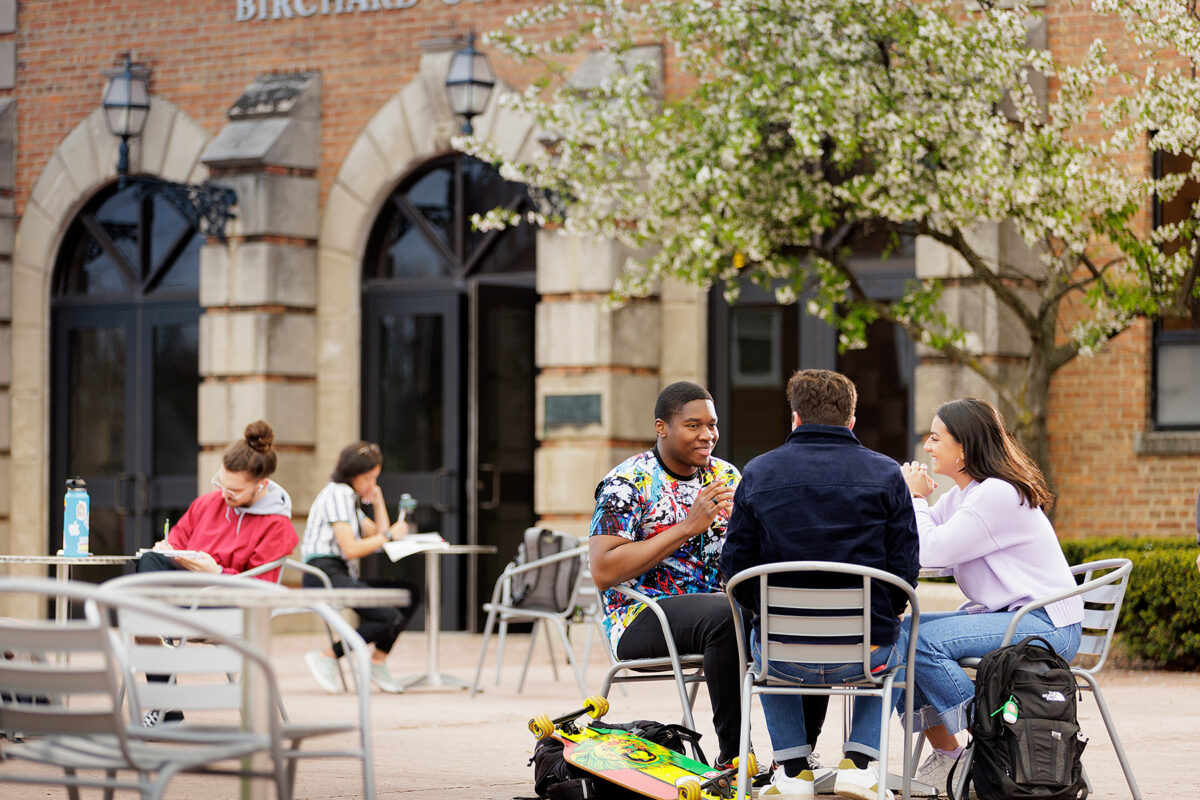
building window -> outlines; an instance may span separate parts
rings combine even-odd
[[[1190,317],[1160,320],[1155,326],[1154,347],[1154,411],[1156,428],[1200,428],[1200,369],[1200,302],[1193,302]]]
[[[731,379],[734,387],[768,387],[777,389],[783,384],[780,360],[782,307],[767,308],[755,307],[751,308],[733,308],[732,321],[734,346],[731,353]]]
[[[1156,321],[1153,330],[1153,370],[1152,402],[1153,425],[1157,429],[1200,429],[1200,404],[1195,401],[1200,395],[1200,301],[1193,301],[1189,316],[1166,318]],[[1193,206],[1200,201],[1200,186],[1189,180],[1176,196],[1167,202],[1157,201],[1154,208],[1154,220],[1156,225],[1173,223],[1188,217]],[[1155,154],[1153,163],[1156,177],[1190,169],[1190,158],[1160,152]],[[1182,243],[1174,242],[1164,245],[1170,249],[1178,248]]]

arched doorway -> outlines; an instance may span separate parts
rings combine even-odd
[[[385,455],[381,485],[389,499],[409,491],[417,500],[420,531],[438,530],[449,542],[495,544],[499,553],[458,565],[448,561],[443,584],[443,618],[448,629],[475,625],[475,608],[515,550],[523,529],[533,523],[534,386],[535,232],[528,224],[500,231],[479,232],[471,227],[470,216],[501,206],[520,212],[530,207],[525,188],[503,180],[491,166],[458,153],[435,158],[410,173],[389,196],[374,224],[365,250],[362,279],[362,414],[364,438],[379,442]],[[400,570],[408,580],[422,583],[420,563],[391,565],[377,556],[364,570],[378,574]]]
[[[163,197],[133,185],[114,184],[98,193],[71,222],[57,256],[51,291],[51,519],[54,530],[61,526],[61,491],[67,476],[83,476],[91,496],[91,551],[98,553],[129,553],[150,545],[161,533],[165,519],[177,520],[195,494],[197,482],[198,303],[199,250],[204,241],[193,225]],[[53,551],[61,539],[52,536],[49,548]]]

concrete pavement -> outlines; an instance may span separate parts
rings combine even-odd
[[[554,681],[544,645],[537,648],[524,693],[515,691],[528,636],[512,636],[499,686],[494,685],[495,648],[493,640],[485,671],[485,690],[472,699],[465,690],[413,690],[401,695],[374,694],[372,707],[378,798],[435,797],[439,800],[499,800],[532,797],[532,768],[526,764],[535,744],[525,725],[535,712],[560,713],[579,706],[580,695],[565,663]],[[1189,767],[1200,761],[1200,674],[1107,669],[1101,673],[1101,684],[1146,800],[1191,795],[1197,782]],[[345,696],[331,696],[315,686],[302,660],[303,651],[320,643],[319,634],[288,634],[275,637],[272,654],[293,718],[324,718],[350,711]],[[1096,788],[1093,799],[1110,800],[1130,796],[1093,699],[1086,693],[1080,701],[1081,726],[1090,741],[1083,760]],[[312,800],[361,797],[357,765],[347,759],[301,761],[297,782],[297,798]],[[618,721],[645,718],[676,722],[679,715],[674,689],[664,682],[630,686],[626,695],[615,689],[608,718]],[[442,670],[471,679],[482,636],[452,633],[442,635]],[[236,795],[231,781],[186,777],[175,779],[167,796],[176,800],[216,800]],[[418,669],[424,662],[423,635],[405,633],[389,660],[394,675]],[[835,699],[817,750],[828,764],[840,757],[839,702]],[[695,715],[710,756],[715,747],[707,697],[701,691]],[[587,672],[589,691],[597,691],[607,662],[601,650],[594,646]],[[754,743],[759,754],[769,755],[770,747],[759,709],[755,708]],[[893,758],[899,757],[900,727],[892,724]]]
[[[462,689],[416,689],[397,696],[374,692],[372,706],[377,797],[386,800],[409,798],[448,800],[503,800],[532,797],[532,768],[527,763],[535,744],[525,725],[534,713],[558,714],[580,706],[580,695],[565,663],[559,667],[559,679],[554,681],[544,643],[536,650],[524,693],[516,690],[528,636],[511,636],[499,685],[495,685],[495,639],[486,665],[484,691],[472,698]],[[1145,799],[1192,796],[1197,782],[1190,768],[1200,760],[1200,675],[1190,673],[1105,669],[1099,678]],[[322,644],[322,633],[281,633],[273,638],[271,654],[292,719],[330,719],[353,714],[349,695],[330,695],[316,686],[303,662],[303,652]],[[1080,702],[1081,726],[1090,741],[1083,759],[1096,787],[1095,800],[1116,800],[1130,796],[1093,699],[1085,693]],[[347,759],[302,760],[297,777],[297,800],[336,800],[362,797],[358,763]],[[608,718],[617,722],[643,718],[677,722],[680,716],[674,688],[665,683],[647,683],[613,691]],[[482,636],[452,633],[441,636],[442,670],[468,680],[472,677]],[[183,776],[172,781],[166,796],[170,800],[220,800],[237,797],[236,783],[226,778]],[[423,633],[404,633],[388,661],[395,676],[421,669],[425,656]],[[827,764],[840,758],[840,701],[835,699],[817,750]],[[5,785],[0,791],[3,800],[63,797],[63,790]],[[710,757],[715,749],[708,700],[702,690],[696,709],[697,722]],[[601,647],[593,646],[587,672],[589,691],[597,691],[607,662]],[[753,740],[760,757],[769,758],[770,746],[759,708],[755,707]],[[900,727],[892,723],[892,759],[899,757]]]

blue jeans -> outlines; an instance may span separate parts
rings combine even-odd
[[[942,724],[948,733],[953,734],[969,726],[968,707],[975,694],[974,684],[957,662],[961,658],[982,656],[1000,646],[1005,632],[1015,612],[971,613],[960,611],[921,614],[915,650],[915,688],[913,729],[919,731]],[[1054,626],[1044,608],[1024,615],[1017,627],[1014,643],[1033,635],[1046,639],[1058,654],[1068,661],[1073,658],[1080,644],[1081,625],[1077,623],[1059,628]],[[911,618],[907,617],[902,622],[897,648],[902,654],[907,652]],[[903,692],[899,692],[895,709],[903,715],[904,703]]]
[[[813,749],[807,742],[802,695],[761,694],[761,700],[776,762],[808,756]],[[771,661],[769,665],[769,676],[804,684],[836,684],[857,682],[864,677],[861,663],[800,664]],[[878,759],[881,719],[881,702],[879,697],[854,697],[852,726],[850,736],[844,747],[845,752],[859,752],[873,759]],[[895,665],[899,657],[896,645],[880,646],[870,654],[872,673]],[[761,665],[761,650],[757,629],[751,632],[751,652],[756,666]]]

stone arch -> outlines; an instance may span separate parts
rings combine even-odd
[[[12,431],[10,484],[11,518],[9,553],[45,553],[51,524],[48,518],[49,428],[50,285],[58,247],[77,211],[98,191],[115,180],[119,141],[107,129],[101,110],[97,107],[64,138],[49,158],[35,184],[21,216],[14,243],[12,279],[12,352],[14,356],[10,394]],[[200,182],[209,174],[199,157],[211,136],[197,123],[171,102],[153,97],[142,137],[130,143],[131,170],[177,181]]]
[[[389,99],[369,121],[348,152],[327,196],[319,236],[317,262],[318,286],[317,332],[318,433],[316,464],[332,464],[341,446],[359,436],[361,392],[361,266],[370,230],[383,205],[399,181],[414,168],[432,157],[453,151],[451,140],[460,130],[461,121],[451,112],[445,95],[444,79],[452,53],[426,53],[422,58],[418,76]],[[511,88],[499,82],[484,114],[472,121],[477,135],[497,147],[508,158],[525,159],[537,145],[533,118],[503,107],[498,99]]]

